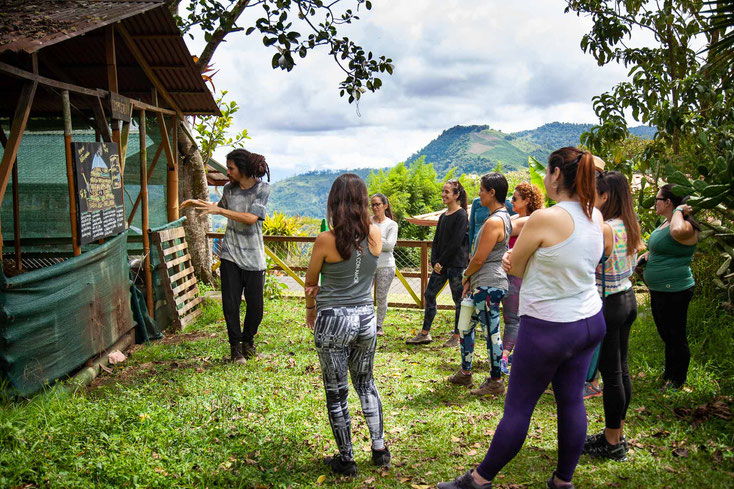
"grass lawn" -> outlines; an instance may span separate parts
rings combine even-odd
[[[69,395],[55,388],[28,400],[3,400],[0,404],[0,488],[65,487],[207,487],[284,488],[331,486],[354,488],[425,488],[453,478],[481,461],[503,410],[503,399],[479,400],[471,398],[465,389],[448,384],[444,379],[458,367],[458,351],[440,348],[449,330],[449,313],[439,312],[434,329],[437,341],[426,347],[408,347],[403,341],[421,321],[420,311],[390,310],[386,322],[386,336],[380,338],[374,375],[383,401],[386,440],[393,454],[393,468],[383,473],[370,465],[369,437],[355,392],[350,391],[354,447],[360,475],[351,480],[332,476],[322,459],[336,451],[326,414],[323,389],[311,332],[304,325],[301,301],[269,301],[258,339],[259,357],[240,367],[222,360],[229,353],[220,305],[210,302],[198,323],[184,334],[168,336],[163,340],[135,348],[129,360],[102,375],[91,388]],[[605,462],[582,456],[574,481],[577,487],[712,488],[734,487],[734,433],[732,422],[731,334],[727,333],[692,340],[693,359],[689,389],[667,394],[658,393],[663,348],[644,302],[639,320],[634,324],[630,351],[634,393],[625,432],[632,449],[628,462]],[[541,488],[556,465],[556,423],[554,397],[546,393],[538,403],[523,450],[495,480],[495,488]],[[591,433],[603,428],[602,401],[598,398],[587,401]],[[476,347],[475,384],[487,375],[486,349]],[[728,354],[717,356],[709,352],[728,348]]]

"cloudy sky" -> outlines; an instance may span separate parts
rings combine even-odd
[[[372,0],[373,8],[360,14],[361,20],[343,28],[343,33],[375,54],[391,57],[395,65],[394,76],[382,75],[383,87],[376,93],[366,93],[357,108],[338,95],[338,83],[344,75],[324,50],[311,53],[289,73],[269,67],[273,51],[263,46],[260,34],[233,33],[217,51],[213,61],[219,72],[214,79],[217,90],[229,90],[229,95],[242,107],[236,116],[235,130],[247,129],[251,138],[245,147],[266,156],[276,179],[313,169],[340,169],[391,166],[407,158],[453,125],[485,124],[506,132],[532,129],[548,122],[597,122],[591,107],[591,97],[607,90],[625,77],[626,69],[617,65],[598,68],[592,57],[581,52],[579,41],[590,26],[590,20],[563,13],[564,0],[525,0],[517,3],[504,0]],[[260,7],[246,10],[239,25],[250,25],[261,15]],[[201,51],[203,41],[186,39],[193,54]],[[222,160],[229,149],[224,147],[214,155]]]

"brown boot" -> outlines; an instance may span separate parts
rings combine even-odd
[[[231,344],[230,347],[231,354],[230,361],[234,363],[242,364],[246,363],[244,356],[243,355],[242,346],[241,342],[236,344]]]
[[[242,349],[244,358],[247,359],[253,358],[257,356],[257,352],[256,348],[252,342],[246,342],[242,344]]]
[[[505,385],[501,378],[499,379],[493,379],[488,377],[480,386],[479,388],[475,389],[470,392],[472,395],[476,395],[481,397],[490,396],[498,396],[504,394],[505,390]]]
[[[472,373],[466,374],[460,369],[454,374],[448,378],[448,381],[454,384],[459,385],[470,387],[473,383]]]

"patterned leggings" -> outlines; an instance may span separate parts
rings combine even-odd
[[[377,331],[381,331],[383,327],[383,324],[387,309],[388,293],[392,282],[395,276],[395,267],[384,267],[382,268],[378,268],[377,267],[375,277],[377,320]]]
[[[315,344],[319,357],[325,390],[329,421],[341,456],[345,460],[353,460],[351,436],[351,420],[347,403],[348,389],[347,375],[351,373],[352,383],[359,397],[372,442],[372,448],[377,450],[384,449],[384,438],[382,407],[381,400],[373,379],[373,365],[376,346],[376,325],[374,308],[372,304],[364,306],[325,308],[319,311],[314,328]]]
[[[460,346],[463,370],[470,371],[472,366],[472,362],[475,345],[475,332],[477,321],[481,323],[487,337],[487,343],[488,357],[491,365],[490,376],[495,379],[501,377],[500,365],[502,353],[502,346],[499,329],[499,310],[500,302],[506,290],[489,287],[479,287],[471,294],[474,302],[474,312],[472,316],[471,330],[460,339]]]

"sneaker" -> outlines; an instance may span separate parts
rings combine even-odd
[[[256,348],[253,343],[247,343],[247,342],[242,344],[242,350],[244,358],[247,359],[253,358],[257,356],[257,352]]]
[[[587,445],[598,443],[600,438],[605,438],[604,430],[602,432],[595,434],[591,435],[587,435],[584,447],[584,454],[586,449]],[[625,451],[628,451],[628,443],[625,436],[623,434],[620,439],[620,443],[624,446]]]
[[[509,358],[507,357],[502,357],[500,364],[500,368],[502,373],[505,375],[509,375]]]
[[[590,399],[590,398],[602,396],[602,389],[596,387],[592,384],[586,381],[584,388],[583,395],[583,399]]]
[[[246,363],[245,359],[243,355],[242,345],[238,343],[239,344],[230,344],[230,349],[231,353],[230,360],[233,363],[242,364]]]
[[[426,344],[432,342],[432,338],[430,333],[423,334],[419,331],[413,338],[406,340],[406,344]]]
[[[373,465],[380,467],[390,467],[391,458],[391,454],[386,445],[384,450],[378,450],[372,449],[372,461]]]
[[[458,347],[460,342],[459,337],[452,335],[443,345],[444,348],[454,348]]]
[[[552,476],[546,481],[547,488],[550,489],[574,489],[574,487],[572,483],[563,484],[559,485],[555,483],[554,476],[555,478],[556,474],[555,471]]]
[[[353,477],[357,475],[357,466],[355,460],[344,460],[338,452],[332,457],[328,457],[325,461],[330,467],[332,471],[336,474],[344,475]]]
[[[451,375],[448,379],[448,381],[454,384],[465,386],[470,386],[473,384],[473,380],[472,373],[467,374],[463,373],[460,368],[455,374]]]
[[[592,440],[587,439],[582,453],[587,454],[593,457],[604,458],[619,461],[627,461],[627,456],[626,443],[623,441],[616,445],[611,445],[607,440],[603,433],[593,436]]]
[[[457,477],[454,481],[438,483],[438,489],[492,489],[492,483],[490,482],[483,484],[475,484],[472,474],[473,470],[469,470],[462,477]]]
[[[500,379],[493,379],[489,377],[478,387],[480,388],[475,389],[470,392],[472,395],[476,395],[481,397],[490,396],[499,396],[505,393],[505,387],[504,382]]]

